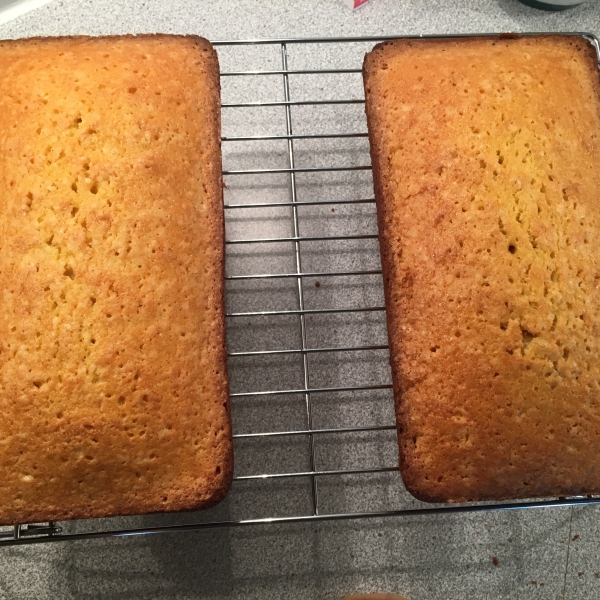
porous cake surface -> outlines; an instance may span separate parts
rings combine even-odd
[[[223,223],[221,183],[219,78],[216,54],[208,42],[198,37],[132,36],[127,37],[38,39],[0,42],[0,523],[17,523],[207,507],[226,495],[232,475],[231,438],[224,338],[223,287]]]
[[[379,45],[366,57],[364,71],[370,141],[373,161],[402,474],[407,489],[422,500],[442,502],[600,493],[600,217],[599,76],[594,46],[579,36],[538,36],[534,37],[401,41]]]

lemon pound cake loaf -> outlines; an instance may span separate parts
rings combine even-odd
[[[198,37],[132,36],[105,38],[57,38],[0,42],[0,524],[204,508],[217,502],[227,493],[232,476],[232,453],[224,336],[223,277],[224,246],[221,180],[219,74],[216,54],[208,42]]]
[[[364,71],[369,132],[373,164],[402,474],[407,489],[418,498],[433,503],[600,493],[600,153],[600,89],[596,51],[583,37],[551,36],[508,38],[499,37],[404,41],[380,44],[365,58]]]

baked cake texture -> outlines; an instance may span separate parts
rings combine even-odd
[[[364,59],[366,106],[374,174],[402,476],[408,490],[418,498],[433,503],[600,493],[600,145],[600,90],[596,49],[583,36],[549,36],[402,40],[379,45]]]
[[[216,53],[202,37],[157,36],[50,38],[0,42],[0,472],[0,524],[205,508],[224,498],[232,477],[232,449],[225,350],[223,292],[224,235],[221,179],[219,73]]]

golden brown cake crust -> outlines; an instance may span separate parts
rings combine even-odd
[[[422,500],[440,502],[572,495],[600,492],[600,362],[600,292],[600,90],[596,51],[583,37],[537,36],[510,38],[464,38],[449,40],[402,40],[378,45],[366,57],[364,67],[366,106],[374,174],[402,476],[408,491]]]
[[[206,508],[222,500],[230,487],[233,468],[224,325],[224,231],[221,182],[219,68],[216,54],[207,40],[194,36],[149,36],[50,38],[0,42],[0,308],[0,523],[4,524]]]

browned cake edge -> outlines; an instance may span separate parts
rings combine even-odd
[[[192,35],[149,34],[100,36],[104,39],[122,39],[126,38],[145,39],[176,38],[193,42],[201,51],[210,52],[210,57],[206,67],[214,83],[208,91],[214,100],[211,102],[213,131],[207,138],[207,147],[214,158],[210,167],[206,172],[210,175],[206,180],[207,200],[210,204],[212,216],[212,239],[206,243],[213,243],[218,250],[218,263],[214,271],[218,274],[218,289],[215,294],[218,306],[218,325],[212,333],[215,340],[215,344],[220,350],[217,367],[223,375],[223,382],[220,397],[226,412],[226,418],[223,426],[226,430],[227,446],[220,461],[221,473],[211,481],[211,485],[205,487],[202,494],[198,494],[198,489],[190,489],[188,494],[180,492],[165,505],[153,509],[146,506],[142,508],[128,503],[120,505],[116,502],[104,511],[93,508],[84,511],[53,507],[39,508],[24,512],[22,522],[31,523],[79,519],[99,518],[140,514],[203,510],[214,506],[222,501],[229,492],[233,479],[233,447],[227,364],[224,287],[225,263],[225,227],[223,207],[223,194],[221,140],[220,70],[217,53],[211,43],[203,37]],[[82,41],[99,39],[93,36],[59,36],[54,37],[36,37],[14,40],[15,43],[68,41]]]
[[[213,487],[207,489],[205,497],[198,498],[195,494],[188,498],[182,498],[180,504],[171,503],[170,510],[197,510],[209,508],[221,502],[229,492],[232,484],[234,467],[231,413],[227,364],[224,285],[225,281],[225,227],[223,203],[222,159],[221,142],[221,117],[220,70],[217,53],[211,43],[204,38],[194,35],[165,37],[177,37],[193,41],[200,50],[210,51],[210,61],[207,67],[214,82],[209,91],[213,97],[211,104],[212,112],[213,134],[210,138],[210,150],[214,159],[211,163],[211,169],[207,184],[207,197],[210,201],[212,214],[214,219],[213,240],[214,246],[219,250],[218,279],[218,327],[213,334],[219,337],[215,340],[220,351],[218,368],[220,373],[224,374],[224,381],[222,393],[223,403],[226,410],[226,421],[228,445],[226,454],[222,457],[221,468],[221,477],[213,479]],[[166,36],[164,34],[147,34],[150,38]]]
[[[365,97],[365,108],[372,166],[372,171],[379,237],[380,257],[382,269],[390,361],[391,368],[399,448],[399,464],[405,486],[409,492],[419,499],[427,500],[419,496],[411,481],[404,478],[404,455],[400,441],[403,427],[400,421],[401,386],[399,362],[400,326],[398,315],[390,309],[393,303],[393,286],[396,279],[396,275],[391,258],[392,249],[389,243],[388,219],[386,209],[387,190],[384,180],[388,172],[383,165],[383,154],[378,135],[380,121],[375,112],[370,91],[370,80],[385,59],[388,52],[393,51],[406,45],[407,40],[399,40],[392,42],[381,42],[365,55],[363,66],[363,77]]]
[[[400,362],[402,331],[401,327],[402,317],[398,310],[394,310],[394,285],[397,293],[411,284],[401,274],[396,272],[392,255],[393,251],[391,243],[394,233],[388,226],[391,215],[387,212],[388,188],[386,181],[390,174],[387,162],[379,139],[380,121],[376,113],[376,100],[370,94],[371,79],[382,65],[389,57],[400,53],[407,47],[417,44],[438,45],[442,47],[449,41],[467,44],[476,43],[496,37],[500,39],[532,39],[549,38],[568,39],[574,36],[557,34],[544,34],[532,36],[521,36],[514,34],[501,34],[497,36],[480,36],[439,39],[400,39],[378,43],[372,50],[365,55],[362,69],[365,97],[365,105],[377,216],[388,338],[399,449],[399,466],[405,489],[419,501],[434,503],[461,502],[486,500],[490,498],[457,498],[450,500],[443,494],[433,495],[420,489],[419,482],[409,468],[408,455],[403,446],[405,424],[402,418],[402,374]],[[596,50],[590,43],[589,66],[590,70],[597,74],[598,66]],[[559,495],[569,495],[563,491],[559,494],[554,489],[542,492],[536,497],[549,497]],[[513,499],[512,496],[502,495],[493,500]],[[573,495],[581,492],[573,489]]]
[[[209,68],[216,84],[210,89],[215,99],[211,104],[213,113],[214,134],[211,138],[213,160],[211,176],[208,183],[212,188],[207,190],[211,203],[212,213],[215,217],[214,242],[219,251],[219,281],[218,300],[219,304],[218,345],[220,349],[219,363],[219,371],[224,374],[224,383],[223,396],[226,409],[226,420],[228,444],[227,454],[223,458],[221,465],[221,480],[214,479],[215,486],[211,491],[212,495],[194,505],[181,507],[181,510],[192,510],[209,508],[221,502],[228,493],[232,485],[234,468],[231,411],[227,365],[224,286],[225,282],[225,231],[222,170],[221,125],[220,69],[217,54],[212,45],[209,41],[199,36],[184,36],[194,41],[201,49],[210,50],[211,56]]]
[[[216,51],[209,41],[199,36],[174,36],[192,40],[200,49],[210,51],[210,61],[208,68],[215,83],[210,91],[215,101],[211,102],[214,132],[210,139],[211,153],[214,159],[207,187],[207,196],[210,200],[212,212],[215,222],[213,234],[214,245],[219,251],[218,280],[219,284],[218,297],[219,311],[218,334],[217,346],[220,350],[219,363],[219,372],[224,374],[223,402],[226,409],[226,421],[228,445],[227,454],[222,458],[220,479],[214,478],[214,488],[207,490],[207,497],[196,499],[192,496],[190,503],[182,502],[181,507],[173,507],[173,510],[194,510],[210,508],[223,500],[231,488],[234,470],[231,413],[227,364],[224,285],[225,281],[225,227],[223,201],[221,134],[220,68]]]

